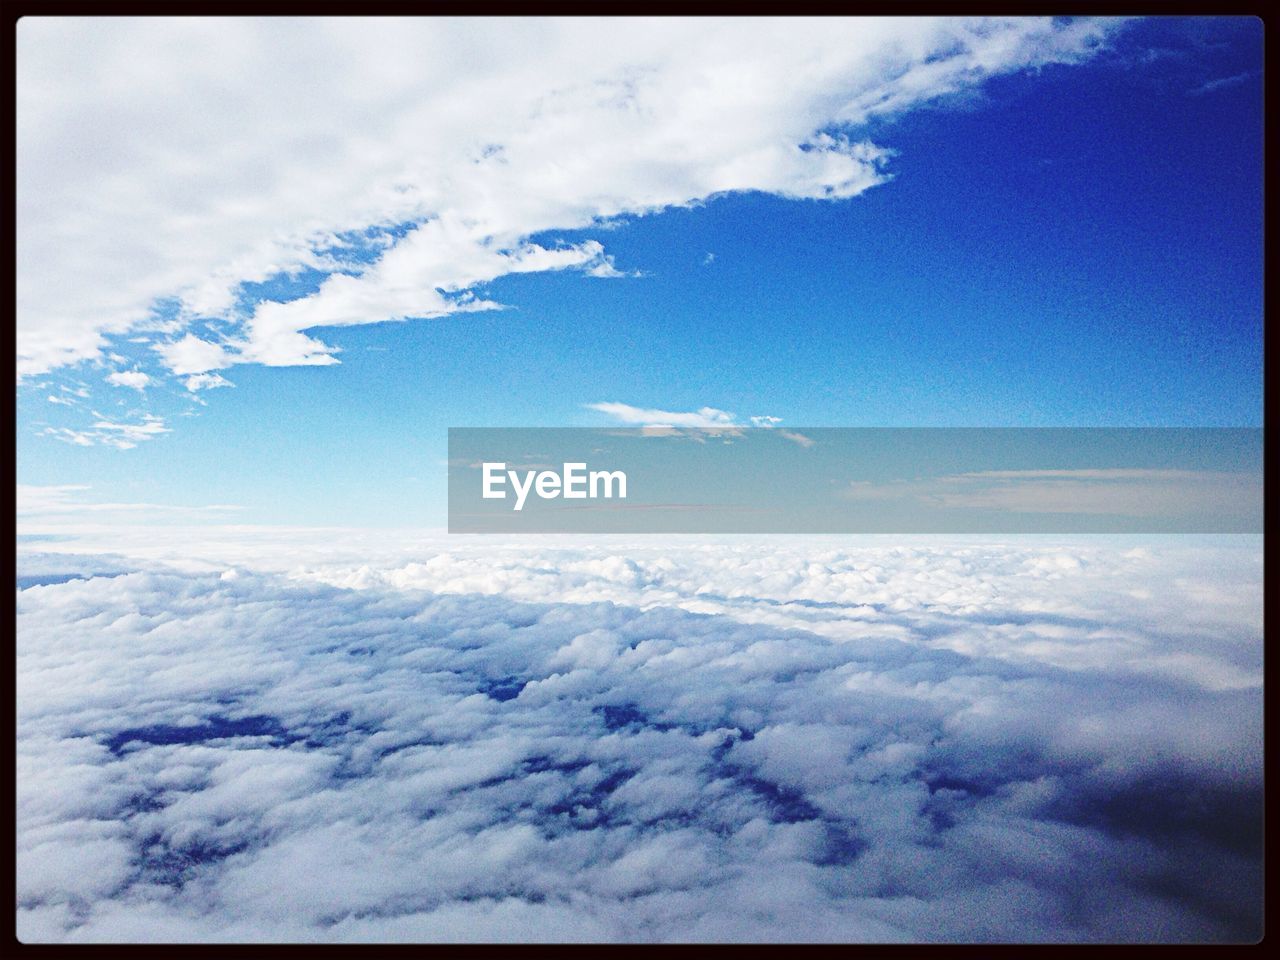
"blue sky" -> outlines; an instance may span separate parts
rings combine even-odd
[[[211,369],[234,389],[184,389],[155,347],[191,331],[211,340],[230,335],[260,301],[292,299],[315,292],[329,271],[308,266],[290,280],[253,265],[267,282],[235,285],[237,303],[221,312],[172,306],[183,284],[147,277],[152,319],[121,333],[107,332],[96,353],[26,375],[18,387],[18,481],[29,485],[85,485],[94,501],[240,505],[245,523],[438,524],[444,516],[446,429],[451,426],[589,426],[615,422],[588,404],[610,402],[663,411],[727,410],[738,420],[774,416],[788,426],[1259,426],[1262,401],[1262,25],[1254,19],[1154,20],[1107,27],[1105,44],[1071,61],[1011,67],[944,95],[820,129],[892,152],[868,167],[890,177],[845,199],[796,198],[791,185],[687,196],[691,204],[644,213],[643,196],[609,223],[510,233],[545,250],[582,251],[572,269],[506,273],[446,295],[500,303],[505,309],[311,330],[341,363],[282,367],[243,362]],[[61,101],[20,111],[20,147],[35,161],[77,92],[72,85]],[[355,275],[412,230],[377,228],[345,267]],[[32,37],[19,85],[40,75],[42,48]],[[71,246],[64,284],[77,284],[77,255],[92,269],[94,253]],[[103,382],[112,373],[146,372],[142,390]],[[219,220],[224,210],[211,201],[191,215]],[[142,424],[140,433],[91,426],[103,422]],[[19,234],[59,226],[35,215]],[[138,439],[129,450],[101,442],[105,435]],[[48,430],[77,432],[82,442],[63,442]],[[50,123],[21,123],[46,110]]]

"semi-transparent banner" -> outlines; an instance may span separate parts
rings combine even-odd
[[[452,428],[449,432],[449,530],[454,533],[1261,533],[1263,508],[1263,432],[1257,428]]]

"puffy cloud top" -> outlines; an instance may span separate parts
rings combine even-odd
[[[1260,932],[1261,714],[1260,554],[1253,548],[1184,545],[1163,554],[1142,548],[1021,543],[827,549],[769,540],[613,552],[582,544],[547,547],[543,553],[429,552],[408,566],[268,574],[243,567],[187,574],[161,564],[24,550],[18,601],[18,931],[27,940],[931,940],[1244,940]]]

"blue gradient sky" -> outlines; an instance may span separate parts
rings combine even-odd
[[[788,426],[1259,426],[1262,421],[1262,24],[1242,19],[1139,21],[1116,34],[1109,50],[1084,63],[1006,74],[959,97],[871,120],[855,133],[893,151],[889,181],[847,200],[794,200],[758,192],[733,194],[599,228],[533,236],[546,244],[600,240],[626,278],[596,278],[574,271],[510,274],[476,288],[479,295],[509,305],[505,310],[328,329],[322,339],[340,348],[340,366],[237,366],[225,372],[236,388],[206,391],[200,406],[175,386],[138,391],[103,385],[100,362],[61,367],[20,384],[18,392],[18,481],[32,485],[83,484],[104,500],[241,505],[245,523],[436,524],[444,517],[446,429],[451,426],[591,426],[611,422],[587,404],[610,401],[675,412],[714,407],[739,417],[773,416]],[[42,430],[76,424],[77,409],[46,402],[59,386],[84,384],[94,411],[163,415],[170,432],[129,450],[62,443]],[[321,274],[245,288],[245,299],[290,299],[315,288]],[[130,369],[159,369],[150,348],[119,336],[111,346]]]

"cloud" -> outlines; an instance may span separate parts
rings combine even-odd
[[[604,413],[623,424],[642,427],[645,433],[655,436],[679,436],[697,440],[708,436],[725,437],[741,437],[746,426],[769,430],[782,422],[782,418],[771,416],[750,416],[745,423],[732,413],[711,407],[703,407],[691,412],[676,412],[650,408],[642,408],[618,402],[598,402],[584,405],[589,409]],[[778,434],[803,446],[812,446],[814,441],[797,433],[781,430]]]
[[[93,423],[95,434],[101,443],[124,449],[132,448],[141,442],[153,439],[170,431],[161,417],[149,414],[145,414],[140,422],[118,422],[107,419],[100,414],[94,413],[99,419]]]
[[[68,501],[71,496],[90,489],[87,485],[66,484],[45,486],[18,484],[16,490],[16,502],[18,514],[38,512],[64,504]]]
[[[233,383],[220,375],[211,373],[200,373],[185,378],[183,382],[188,391],[195,392],[206,389],[212,389],[226,387],[234,387]]]
[[[794,431],[784,430],[780,430],[778,434],[789,440],[806,449],[810,448],[816,445],[816,441],[809,437]]]
[[[142,371],[134,370],[130,371],[114,371],[105,378],[107,382],[117,386],[127,387],[141,391],[151,383],[151,378]]]
[[[220,369],[230,366],[233,361],[231,356],[221,345],[205,341],[189,333],[178,340],[154,345],[155,351],[159,353],[166,367],[176,375],[198,375],[211,370]]]
[[[708,437],[729,438],[742,438],[745,428],[772,429],[782,422],[782,418],[768,415],[751,416],[744,422],[731,413],[711,407],[704,407],[692,412],[677,412],[637,407],[617,402],[589,403],[585,407],[607,414],[622,423],[641,427],[646,435],[680,437],[704,442]],[[811,448],[816,442],[811,438],[794,431],[778,429],[778,435],[804,448]]]
[[[1210,80],[1189,91],[1189,95],[1197,96],[1240,85],[1259,75],[1256,71],[1251,71]]]
[[[816,441],[809,437],[794,431],[779,429],[777,434],[806,449],[815,445]],[[771,416],[753,416],[748,419],[753,427],[764,429],[772,429],[782,422],[782,418]]]
[[[527,539],[501,545],[444,537],[414,544],[409,564],[370,566],[373,551],[348,538],[353,563],[332,562],[324,577],[350,577],[350,587],[236,567],[234,576],[104,560],[96,577],[89,557],[45,551],[75,543],[32,542],[20,550],[18,595],[18,931],[24,940],[420,940],[1235,941],[1257,938],[1261,921],[1262,659],[1261,538],[1157,538],[1151,546],[1101,538],[966,540],[928,545],[875,538],[738,538],[609,546],[593,541]],[[286,564],[308,563],[322,552],[293,543]],[[175,556],[194,546],[175,530]]]
[[[555,232],[592,228],[741,190],[831,201],[855,196],[891,177],[889,150],[859,137],[864,121],[975,89],[991,76],[1088,59],[1121,21],[1031,19],[697,20],[673,26],[664,20],[421,20],[26,18],[17,35],[17,352],[20,377],[99,357],[115,337],[150,341],[174,376],[187,376],[246,362],[279,365],[337,363],[334,348],[306,330],[500,308],[482,285],[510,273],[573,269],[595,277],[625,274],[597,239],[561,243]],[[309,271],[328,277],[301,299],[244,301],[242,286]]]
[[[166,426],[163,417],[145,413],[140,421],[122,422],[110,419],[94,410],[92,428],[81,430],[62,427],[46,427],[41,434],[78,446],[106,445],[120,449],[133,449],[140,443],[152,440],[172,430]]]
[[[233,505],[181,506],[139,502],[106,502],[85,500],[83,494],[93,488],[86,485],[67,484],[42,486],[38,485],[18,484],[16,490],[16,516],[19,521],[45,521],[51,518],[79,520],[91,519],[102,521],[100,514],[140,514],[150,521],[174,516],[188,518],[202,514],[224,514],[241,509]]]
[[[587,403],[586,408],[602,412],[624,424],[651,427],[681,427],[714,429],[724,427],[741,426],[733,414],[711,407],[705,407],[693,412],[674,412],[648,408],[640,408],[616,402]]]

